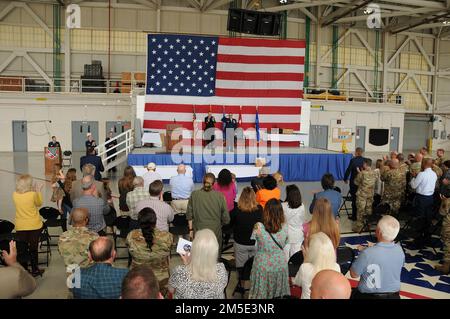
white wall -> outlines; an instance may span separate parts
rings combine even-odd
[[[28,121],[27,127],[28,137],[28,151],[42,151],[44,146],[46,146],[52,135],[56,135],[61,143],[64,149],[72,149],[71,121],[99,121],[99,142],[103,142],[106,136],[106,121],[130,121],[132,116],[131,106],[131,102],[129,98],[119,97],[121,98],[105,96],[93,97],[88,94],[77,96],[50,94],[45,96],[46,100],[39,100],[43,97],[31,96],[23,96],[19,98],[10,95],[2,94],[0,101],[0,134],[2,137],[0,140],[0,151],[13,151],[12,124],[12,120],[24,120]],[[51,123],[45,122],[50,120]]]
[[[400,127],[399,148],[401,152],[403,145],[404,109],[400,107],[394,107],[391,105],[376,104],[375,108],[373,104],[336,102],[311,101],[311,125],[328,125],[328,149],[335,151],[342,151],[342,143],[333,143],[332,136],[333,128],[350,128],[354,133],[356,130],[356,126],[366,126],[365,149],[366,152],[389,152],[389,144],[382,146],[376,146],[369,144],[369,129],[381,128],[388,129],[392,127]],[[347,144],[348,151],[354,151],[355,147],[356,135],[353,135],[352,142]],[[337,124],[337,120],[341,120],[341,124]],[[322,111],[320,107],[324,107]]]

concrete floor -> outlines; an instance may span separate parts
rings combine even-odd
[[[5,219],[14,222],[15,212],[11,197],[15,187],[15,180],[18,174],[29,173],[34,177],[36,181],[45,184],[43,191],[44,202],[44,206],[56,206],[50,200],[51,194],[50,177],[44,175],[44,157],[42,153],[6,153],[2,152],[0,156],[0,219]],[[37,279],[38,287],[34,293],[27,298],[48,298],[63,299],[67,297],[66,278],[64,263],[57,250],[57,247],[52,247],[52,253],[50,263],[43,277]],[[320,182],[298,182],[294,184],[299,186],[302,193],[304,203],[306,208],[308,208],[314,193],[321,190]],[[117,182],[125,165],[123,163],[118,170],[118,175],[108,175],[111,179],[111,187],[114,195],[118,195]],[[346,216],[342,216],[340,225],[341,227],[341,233],[351,232],[351,223]],[[227,288],[227,295],[230,297],[237,282],[237,276],[235,272],[232,272],[229,284]],[[79,160],[80,154],[73,154],[73,160],[72,167],[76,167],[79,172]],[[171,268],[181,263],[181,259],[175,254],[171,261]],[[340,187],[345,195],[348,190],[348,186],[341,181],[338,181],[336,185]],[[127,260],[116,260],[116,266],[121,267],[126,267]],[[126,256],[126,249],[120,249],[117,254],[122,257]],[[51,229],[50,233],[55,235],[60,233],[60,229]],[[250,183],[238,183],[239,190]],[[285,198],[285,187],[282,188],[282,198]],[[227,259],[232,258],[232,255],[229,254],[222,256]],[[118,200],[116,197],[114,206],[118,207]],[[196,188],[201,187],[197,183]],[[56,238],[52,241],[56,244]],[[40,260],[43,261],[43,253]],[[81,177],[80,171],[77,176]],[[108,173],[103,176],[107,177]]]

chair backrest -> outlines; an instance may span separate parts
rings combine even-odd
[[[14,231],[15,226],[12,222],[5,220],[0,220],[0,235],[6,235],[12,233],[13,229]]]
[[[53,207],[48,207],[42,207],[39,211],[40,215],[46,220],[56,219],[61,215],[57,209]]]
[[[349,271],[354,260],[355,256],[355,254],[352,248],[344,246],[341,246],[337,248],[337,262],[341,268],[341,272],[344,276]]]
[[[288,262],[289,274],[290,277],[295,277],[301,265],[304,261],[303,253],[300,251],[291,256]]]

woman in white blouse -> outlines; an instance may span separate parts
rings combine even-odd
[[[304,262],[301,266],[296,276],[293,281],[294,284],[302,288],[302,292],[301,299],[310,299],[310,291],[311,283],[314,277],[319,271],[327,269],[340,272],[340,267],[336,262],[336,252],[330,239],[323,231],[310,236],[309,241],[309,247],[303,247]]]
[[[284,248],[284,253],[285,251],[287,262],[290,257],[300,250],[304,239],[303,230],[303,224],[308,222],[310,218],[305,213],[305,209],[302,200],[301,194],[299,188],[295,185],[288,185],[286,188],[286,201],[282,205],[285,216],[286,222],[288,226],[288,244]]]

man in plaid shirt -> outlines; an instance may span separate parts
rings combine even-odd
[[[94,264],[86,268],[80,268],[80,286],[73,288],[73,294],[75,299],[118,299],[121,294],[122,281],[128,272],[128,269],[116,268],[112,266],[114,260],[116,256],[116,251],[114,250],[112,240],[106,237],[99,237],[99,238],[91,242],[89,246],[89,258]]]
[[[150,200],[150,195],[149,190],[144,188],[144,180],[141,176],[136,176],[133,181],[134,190],[128,193],[127,192],[126,201],[127,205],[130,211],[129,212],[131,220],[130,225],[130,231],[139,228],[139,225],[137,220],[139,211],[137,211],[137,203],[143,200]]]

